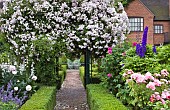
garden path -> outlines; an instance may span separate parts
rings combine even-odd
[[[56,98],[57,102],[56,102],[57,104],[54,110],[89,110],[88,108],[86,94],[86,90],[85,90],[83,85],[80,79],[79,72],[78,70],[67,70],[67,74],[65,79],[60,90],[58,92],[57,90],[57,94]]]

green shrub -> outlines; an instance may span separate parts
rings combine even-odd
[[[21,110],[54,110],[54,108],[56,104],[56,87],[44,86],[42,87],[34,94],[32,96],[20,109]]]
[[[39,83],[43,83],[45,85],[55,85],[56,83],[56,79],[57,81],[58,75],[57,77],[55,70],[57,64],[58,66],[58,62],[56,60],[56,51],[58,50],[51,50],[51,48],[55,48],[55,45],[52,45],[50,40],[46,39],[40,39],[42,40],[37,40],[33,42],[35,47],[35,52],[34,54],[36,55],[36,52],[39,52],[40,55],[39,56],[35,57],[37,56],[32,57],[34,58],[35,62],[35,72],[38,78],[37,81]],[[36,61],[36,58],[38,57],[39,60]]]
[[[85,55],[81,55],[80,59],[80,63],[84,63],[84,59],[85,61],[84,56]]]
[[[0,101],[0,110],[17,110],[18,106],[18,105],[12,102],[13,101],[6,103]]]
[[[64,73],[64,78],[66,76],[67,66],[68,65],[61,65],[61,69]]]
[[[102,61],[100,69],[100,78],[102,82],[102,84],[106,87],[115,95],[116,95],[119,89],[123,84],[124,86],[124,80],[123,82],[122,77],[119,73],[121,70],[122,65],[120,65],[120,63],[123,59],[124,60],[126,53],[126,49],[127,51],[130,47],[131,46],[127,43],[123,43],[125,44],[118,45],[112,49],[112,53],[111,54],[107,54],[106,57],[103,58]]]
[[[64,71],[60,71],[58,72],[59,76],[59,77],[57,81],[57,89],[60,89],[63,82],[65,78]]]
[[[111,94],[104,88],[101,85],[97,84],[89,84],[91,85],[87,85],[87,92],[88,102],[90,109],[91,110],[128,110],[122,103]]]
[[[82,66],[78,68],[80,69],[79,70],[80,78],[84,86],[84,79],[85,71],[83,66]]]
[[[63,56],[62,54],[61,60],[62,64],[67,64],[67,58],[65,54]]]

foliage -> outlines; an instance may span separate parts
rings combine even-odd
[[[46,85],[52,85],[56,84],[56,82],[57,78],[58,78],[56,74],[57,74],[55,69],[58,63],[57,61],[56,63],[56,58],[58,53],[56,53],[58,49],[56,51],[55,48],[56,50],[56,45],[53,45],[50,40],[43,38],[45,39],[37,40],[33,42],[35,51],[33,54],[34,58],[33,56],[35,63],[35,72],[39,78],[38,78],[37,82],[42,83]]]
[[[134,47],[130,48],[126,53],[125,61],[124,59],[121,63],[121,64],[125,66],[122,67],[122,72],[120,73],[123,73],[125,69],[130,69],[134,71],[134,72],[138,72],[145,73],[148,71],[150,71],[152,73],[158,72],[165,68],[168,70],[170,70],[169,65],[170,67],[170,64],[167,59],[169,59],[170,55],[169,54],[169,45],[161,47],[157,47],[157,53],[154,53],[153,51],[153,47],[151,45],[147,45],[146,48],[146,50],[145,57],[143,58],[138,57],[140,56],[136,56],[136,48]],[[155,66],[156,65],[158,66]]]
[[[115,96],[116,94],[117,93],[119,88],[121,88],[121,86],[125,83],[122,80],[122,78],[120,74],[119,73],[121,70],[122,65],[118,64],[125,58],[126,52],[126,50],[130,47],[128,43],[124,43],[124,44],[119,45],[113,48],[111,53],[106,55],[107,56],[102,59],[102,63],[100,69],[101,69],[100,73],[100,77],[103,85],[109,89]]]
[[[107,88],[105,88],[98,84],[89,84],[91,85],[87,85],[87,90],[88,102],[91,110],[128,110],[121,102],[110,94],[106,89]]]
[[[17,110],[18,107],[15,103],[11,102],[6,103],[2,102],[0,102],[0,110]]]
[[[80,63],[84,63],[85,61],[84,55],[81,55],[80,59]]]
[[[40,110],[38,109],[47,110],[54,110],[54,108],[56,104],[56,87],[44,86],[42,87],[34,94],[32,96],[20,109],[21,110]]]
[[[68,63],[67,62],[67,58],[65,54],[63,54],[61,58],[61,62],[64,64]]]
[[[123,6],[127,7],[132,1],[135,1],[133,0],[115,0],[116,5],[118,2],[122,2]]]

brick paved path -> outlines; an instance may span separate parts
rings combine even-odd
[[[54,110],[88,110],[86,95],[86,90],[84,88],[79,76],[79,71],[77,70],[67,70],[67,73],[65,81],[64,81],[62,86],[60,90],[58,91],[57,92],[57,102],[56,102],[57,104]]]

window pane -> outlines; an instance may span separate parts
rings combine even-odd
[[[155,25],[154,28],[154,33],[163,33],[163,26],[161,25]]]
[[[143,18],[129,18],[129,24],[131,31],[143,31]]]

